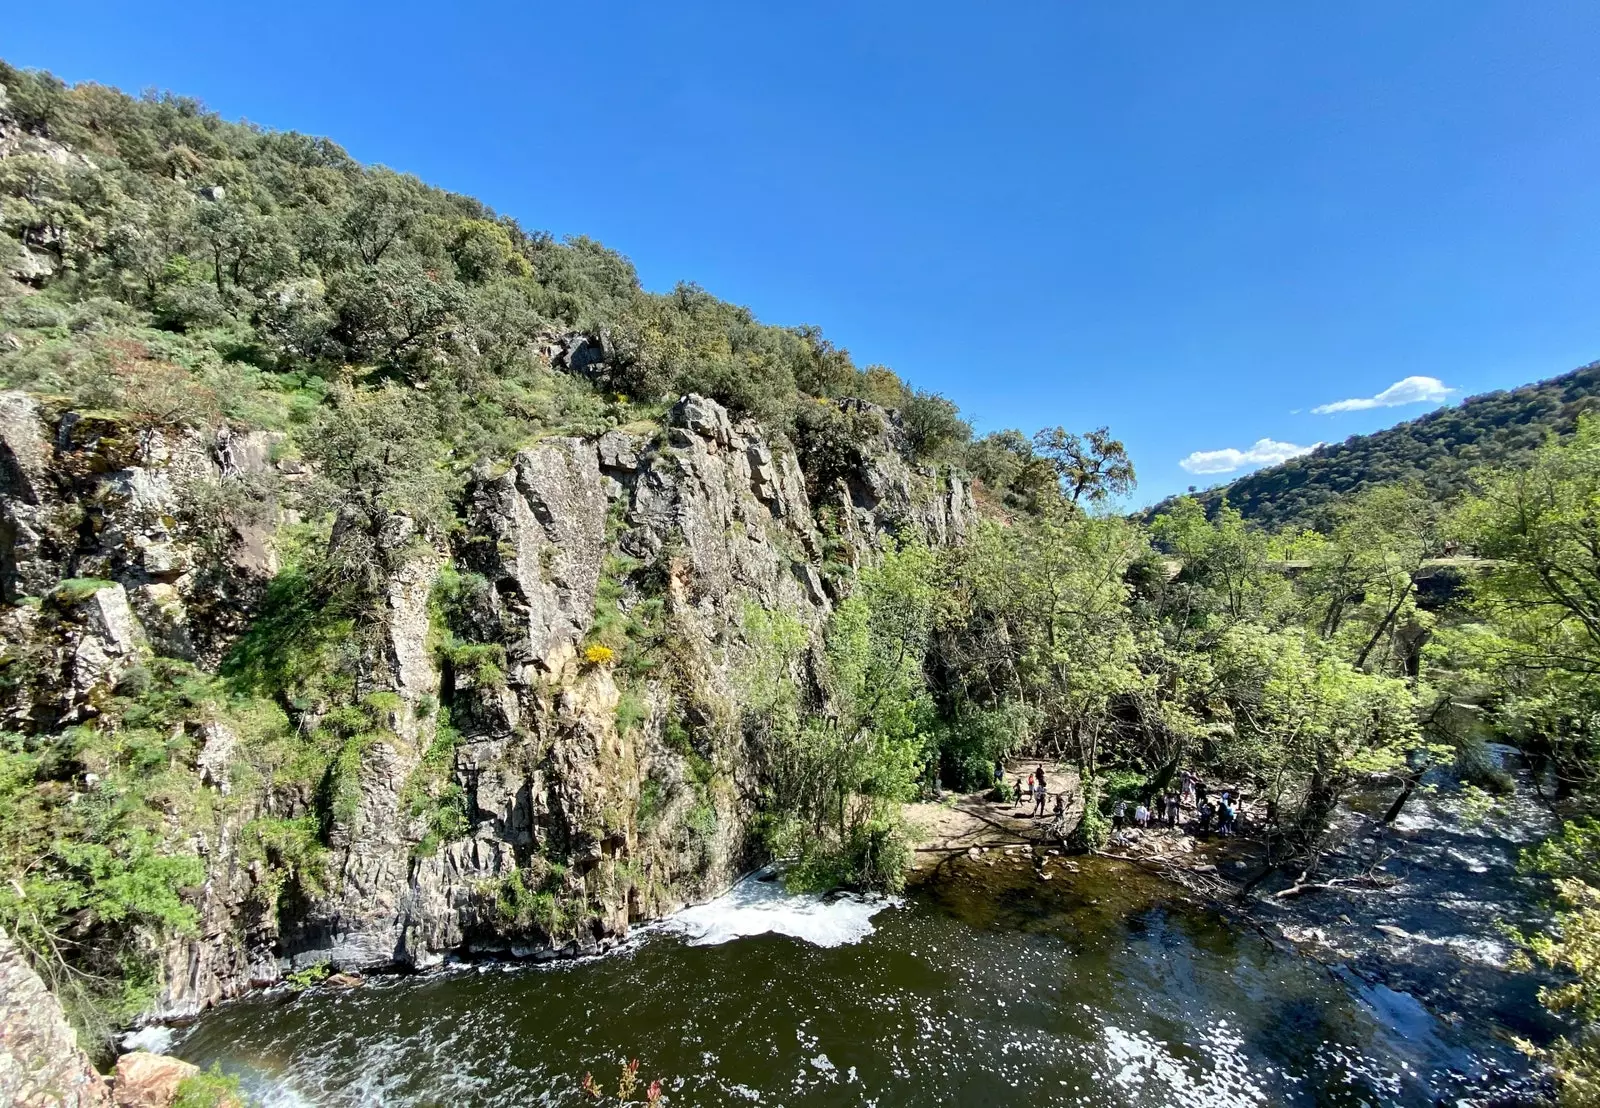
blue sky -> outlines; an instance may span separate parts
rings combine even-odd
[[[1317,413],[1314,408],[1377,395],[1408,378],[1432,378],[1458,397],[1553,375],[1600,357],[1600,6],[1590,2],[1137,3],[667,4],[95,4],[57,0],[8,10],[0,57],[70,79],[193,94],[227,117],[331,136],[356,155],[480,198],[531,228],[593,236],[631,257],[652,290],[688,278],[776,323],[817,323],[862,363],[879,362],[957,401],[980,428],[1108,425],[1127,442],[1142,479],[1137,502],[1228,477],[1187,472],[1274,455],[1260,440],[1303,446],[1381,427],[1429,410],[1439,390],[1425,381],[1399,390],[1421,401]]]

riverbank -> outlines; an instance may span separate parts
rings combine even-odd
[[[980,854],[992,849],[1031,847],[1048,847],[1050,815],[1055,795],[1063,792],[1068,800],[1067,826],[1073,826],[1079,815],[1078,774],[1066,765],[1048,760],[1015,761],[1006,766],[1006,787],[1044,766],[1049,792],[1044,819],[1032,816],[1033,800],[1025,798],[1021,803],[991,801],[988,790],[970,793],[947,793],[943,799],[907,805],[904,813],[914,839],[914,856],[910,883],[919,884],[929,879],[950,859],[975,851]]]
[[[1517,869],[1521,850],[1550,832],[1553,821],[1520,777],[1510,795],[1492,799],[1438,770],[1429,774],[1396,821],[1381,822],[1400,787],[1377,787],[1353,796],[1337,813],[1323,854],[1314,870],[1286,869],[1264,879],[1245,899],[1240,894],[1263,865],[1264,845],[1249,829],[1237,837],[1198,836],[1191,821],[1185,828],[1152,828],[1127,832],[1094,856],[1071,856],[1044,832],[1049,820],[1028,818],[1028,808],[992,803],[980,792],[912,806],[907,815],[919,832],[912,884],[972,886],[971,866],[1033,872],[1032,895],[1054,902],[1080,885],[1104,899],[1110,873],[1131,871],[1168,883],[1169,898],[1197,900],[1251,925],[1277,945],[1361,982],[1396,1020],[1436,1017],[1445,1024],[1506,1045],[1518,1038],[1547,1043],[1559,1026],[1538,1001],[1538,989],[1549,979],[1511,968],[1514,945],[1505,928],[1536,929],[1549,921],[1540,884]],[[1062,766],[1046,774],[1074,795],[1076,779]],[[1012,881],[1006,896],[1030,895]]]

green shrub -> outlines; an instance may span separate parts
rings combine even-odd
[[[243,1105],[243,1099],[240,1080],[236,1075],[224,1074],[219,1065],[214,1063],[209,1071],[185,1077],[178,1085],[171,1108],[223,1108],[228,1105]]]
[[[51,594],[51,598],[58,606],[69,607],[82,602],[103,589],[114,587],[115,582],[96,578],[72,578],[63,580],[57,584]]]
[[[320,961],[284,976],[284,983],[295,991],[302,991],[321,983],[333,974],[332,962]]]
[[[1102,800],[1099,781],[1090,780],[1083,786],[1084,808],[1079,823],[1070,836],[1069,843],[1076,849],[1091,851],[1102,849],[1110,838],[1110,822],[1102,811]]]

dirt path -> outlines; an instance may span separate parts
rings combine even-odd
[[[912,875],[935,869],[943,859],[971,850],[1023,844],[1038,845],[1045,843],[1056,794],[1065,792],[1067,800],[1067,827],[1074,826],[1078,815],[1078,779],[1071,767],[1058,763],[1044,762],[1049,795],[1044,819],[1032,817],[1033,804],[1026,800],[1020,805],[988,801],[988,790],[965,794],[949,793],[944,801],[908,805],[904,812],[915,833],[916,849]],[[1040,761],[1019,761],[1008,764],[1005,778],[1008,788],[1019,776],[1026,783],[1027,777],[1040,765]]]

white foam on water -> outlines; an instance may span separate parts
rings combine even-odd
[[[1242,1051],[1243,1039],[1221,1020],[1203,1032],[1199,1048],[1209,1065],[1198,1072],[1174,1055],[1166,1044],[1146,1033],[1126,1030],[1109,1023],[1103,1027],[1105,1059],[1113,1071],[1109,1079],[1142,1102],[1153,1098],[1161,1104],[1186,1104],[1201,1108],[1261,1108],[1270,1102]]]
[[[124,1034],[120,1040],[123,1051],[145,1051],[157,1054],[164,1054],[172,1047],[176,1032],[170,1027],[152,1024]]]
[[[727,893],[707,903],[682,910],[662,923],[662,929],[684,934],[691,945],[718,945],[742,938],[769,933],[786,935],[820,947],[834,947],[858,943],[875,931],[871,918],[886,908],[898,906],[902,902],[895,898],[787,893],[780,880],[761,880],[759,874],[742,879]]]

